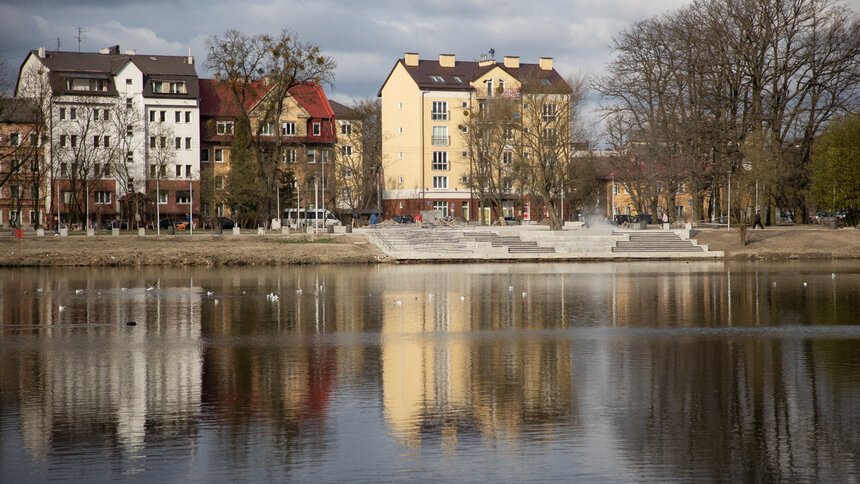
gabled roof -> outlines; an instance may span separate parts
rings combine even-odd
[[[197,98],[197,75],[193,59],[186,56],[176,56],[121,54],[117,45],[108,49],[108,53],[49,51],[44,51],[44,58],[38,50],[31,51],[30,55],[39,60],[50,72],[50,80],[55,90],[62,87],[62,78],[82,78],[109,79],[130,62],[143,72],[145,80],[185,81],[187,94],[152,94],[150,82],[145,82],[144,96],[162,96],[176,98]],[[111,96],[116,94],[116,89],[111,85],[112,89]]]
[[[232,92],[228,81],[211,79],[199,79],[200,101],[200,108],[201,116],[226,117],[238,117],[242,112],[236,99]],[[311,118],[331,118],[335,115],[321,86],[313,83],[306,83],[291,87],[289,91],[292,96]],[[267,94],[272,88],[262,81],[252,81],[249,85],[248,95],[244,103],[246,111],[251,111]]]
[[[289,92],[295,97],[312,118],[333,118],[334,114],[326,95],[322,88],[319,84],[311,83],[306,83],[292,87]]]
[[[492,69],[498,67],[520,81],[533,80],[539,82],[545,82],[554,91],[561,94],[571,93],[571,88],[555,69],[542,69],[539,64],[529,63],[520,63],[518,68],[506,67],[503,62],[493,61],[486,62],[470,61],[456,61],[453,67],[442,67],[438,60],[419,60],[418,65],[408,66],[403,59],[399,59],[392,70],[400,63],[420,89],[433,90],[474,90],[470,83],[474,81]],[[382,96],[380,90],[377,96]],[[387,83],[388,77],[383,84]]]

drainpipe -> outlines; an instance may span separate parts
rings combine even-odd
[[[420,126],[420,154],[419,165],[421,172],[421,191],[419,212],[424,209],[425,193],[425,169],[424,165],[425,153],[424,141],[425,137],[424,129],[425,101],[425,95],[427,91],[426,90],[421,93]]]

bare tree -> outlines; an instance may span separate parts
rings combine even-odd
[[[111,171],[117,182],[117,196],[119,200],[123,218],[130,215],[132,223],[139,225],[145,197],[142,193],[137,192],[137,187],[145,187],[145,180],[135,180],[136,168],[139,164],[134,161],[134,153],[139,150],[142,137],[135,134],[144,130],[143,116],[133,104],[127,104],[124,99],[118,98],[114,104],[112,110],[113,115],[110,119],[111,131],[115,134],[117,151]],[[127,209],[130,213],[124,213]]]
[[[286,109],[291,89],[298,85],[306,83],[331,83],[335,65],[334,59],[322,55],[318,46],[300,40],[292,33],[285,30],[276,35],[250,35],[234,30],[229,30],[222,36],[213,36],[207,39],[207,67],[220,75],[229,88],[240,110],[237,129],[245,129],[249,134],[252,166],[260,189],[258,195],[258,217],[262,223],[268,220],[275,205],[275,186],[280,178],[278,163],[284,158],[285,140],[280,129],[276,129]]]
[[[380,177],[383,171],[381,151],[382,146],[381,105],[379,99],[361,99],[351,107],[355,117],[349,125],[349,133],[340,132],[341,149],[335,153],[336,188],[330,192],[338,197],[332,202],[348,207],[353,214],[379,206],[381,202],[379,191],[380,185]]]
[[[149,178],[156,180],[156,190],[154,194],[149,194],[149,198],[155,205],[155,222],[157,234],[160,235],[161,216],[160,207],[164,199],[166,204],[166,197],[162,197],[161,188],[161,181],[167,178],[167,168],[175,163],[176,159],[176,150],[170,144],[170,140],[174,139],[174,132],[172,126],[167,123],[152,124],[153,130],[149,132],[148,149],[148,172]]]

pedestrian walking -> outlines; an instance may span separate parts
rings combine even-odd
[[[755,215],[753,228],[754,230],[757,226],[762,229],[764,228],[761,219],[760,211],[757,210]]]

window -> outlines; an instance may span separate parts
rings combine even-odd
[[[296,126],[294,122],[285,122],[283,123],[282,124],[282,136],[295,136],[296,132]]]
[[[66,118],[66,109],[65,107],[61,107],[60,109],[59,107],[59,119],[61,120],[65,120]]]
[[[465,185],[468,184],[468,177],[467,175],[463,175],[462,177],[461,175],[461,181],[460,179],[461,184]]]
[[[398,127],[398,134],[403,134],[403,129],[402,127]]]
[[[109,148],[110,146],[110,136],[104,136],[103,139],[103,145],[105,148]]]
[[[452,76],[453,80],[458,83],[462,83],[462,78],[459,76]]]
[[[65,147],[67,143],[67,135],[66,135],[62,134],[64,135],[60,135],[60,145],[61,147]]]
[[[126,158],[126,162],[130,164],[133,163],[134,159],[134,155],[132,151],[127,151]]]
[[[99,136],[95,135],[97,136],[93,136],[93,146],[94,148],[98,148],[99,146]]]
[[[166,111],[162,110],[161,112],[160,110],[160,122],[165,122],[166,120]]]
[[[185,123],[191,123],[191,111],[185,111]]]
[[[163,150],[164,149],[167,147],[166,139],[168,139],[164,136],[163,136],[161,137],[160,138],[160,146]]]
[[[175,114],[175,123],[181,123],[181,115],[182,117],[181,111],[176,111]]]
[[[150,177],[152,178],[156,178],[157,174],[157,169],[156,165],[150,165]]]
[[[181,149],[181,145],[182,141],[181,137],[175,137],[175,149],[177,150]]]
[[[460,132],[463,134],[467,134],[469,130],[468,126],[462,125],[464,126],[460,126]]]
[[[296,150],[294,149],[286,149],[283,154],[284,158],[284,163],[296,163],[297,161]]]
[[[403,184],[404,178],[403,180],[403,176],[399,176],[398,178],[398,182],[399,184]]]
[[[156,147],[156,138],[155,136],[151,136],[150,139],[150,148],[155,149]]]
[[[109,120],[110,116],[110,111],[107,109],[103,109],[102,112],[102,120],[107,121]]]
[[[313,132],[313,136],[320,136],[321,132],[321,125],[319,122],[315,122],[312,126]]]
[[[76,148],[77,146],[77,135],[71,135],[70,138],[70,144],[72,148]]]
[[[260,128],[260,134],[262,135],[271,136],[273,133],[273,127],[271,122],[267,122],[263,124],[262,124]]]
[[[310,163],[315,163],[315,151],[312,149],[308,149],[307,152],[307,162]]]
[[[431,119],[444,121],[448,120],[448,115],[447,102],[443,101],[433,101],[432,106]]]
[[[192,138],[190,137],[186,137],[185,140],[185,149],[188,150],[192,149]]]
[[[149,112],[149,121],[151,122],[155,122],[156,118],[156,111],[153,110]]]
[[[543,140],[546,142],[552,142],[555,138],[556,133],[555,128],[545,128],[543,131]]]
[[[9,144],[12,146],[20,146],[21,142],[21,140],[20,133],[16,132],[13,132],[9,134]]]
[[[513,153],[509,151],[505,151],[504,153],[503,151],[503,164],[507,165],[511,165],[513,161]]]
[[[217,121],[217,135],[230,135],[234,134],[234,125],[233,121]]]
[[[177,178],[181,177],[182,169],[182,165],[177,164],[176,166],[175,164],[175,177]]]
[[[127,185],[127,191],[130,192],[134,192],[134,178],[128,178]]]
[[[398,159],[402,159],[403,157],[403,152],[398,152]]]
[[[185,165],[185,174],[186,178],[191,178],[192,174],[192,165]]]
[[[126,79],[126,85],[128,86],[132,85],[132,81],[133,82],[131,78],[127,78],[129,79]]]
[[[432,161],[432,170],[448,170],[448,153],[445,151],[434,151]]]
[[[433,176],[433,189],[448,189],[448,176]]]
[[[95,204],[111,204],[111,191],[95,191]]]
[[[223,149],[217,149],[217,147],[214,151],[214,158],[215,162],[223,162]]]
[[[448,130],[448,126],[433,126],[432,131],[432,139],[431,141],[432,145],[441,146],[447,146],[449,143]]]
[[[158,204],[167,204],[168,202],[168,198],[169,192],[167,191],[160,191],[158,196],[159,200]]]
[[[398,103],[398,110],[402,110],[403,109],[403,105],[402,102],[400,103]]]
[[[130,137],[133,136],[133,125],[129,124],[127,127],[126,132],[126,136]]]
[[[508,191],[512,190],[513,185],[512,180],[512,178],[508,176],[504,177],[503,178],[502,183],[503,185],[503,190]]]
[[[487,87],[487,97],[492,97],[493,95],[493,79],[491,78],[489,79],[488,79],[486,83]]]
[[[557,104],[549,103],[544,103],[542,109],[542,119],[546,122],[555,120],[557,112]]]
[[[463,151],[462,154],[462,158],[466,159],[469,158],[469,151]]]
[[[72,107],[74,108],[70,108],[69,114],[71,120],[76,120],[77,118],[77,112],[76,108]]]
[[[503,135],[505,140],[512,140],[513,138],[513,128],[511,127],[504,127],[503,130]]]
[[[438,75],[429,75],[429,76],[434,83],[443,83],[445,82],[443,77]]]
[[[505,87],[505,83],[504,79],[499,79],[498,82],[498,88],[499,92],[504,92]]]
[[[351,123],[346,122],[341,124],[341,135],[347,136],[351,136],[352,134],[352,127]]]
[[[224,189],[224,177],[219,175],[215,177],[215,188],[218,189]]]
[[[92,112],[93,116],[93,120],[97,121],[99,118],[99,109],[93,109]]]
[[[126,101],[126,109],[130,109],[133,107],[132,104],[132,100],[131,98],[127,98]]]
[[[151,81],[152,92],[158,94],[164,94],[168,93],[173,94],[182,94],[186,93],[185,83],[181,81],[175,81],[171,82],[163,81]]]
[[[353,147],[349,145],[345,145],[343,146],[342,147],[342,155],[345,157],[351,157],[352,155],[352,149]]]
[[[448,202],[446,201],[434,201],[433,204],[433,210],[437,211],[441,213],[442,217],[447,217],[448,213]]]
[[[204,163],[208,163],[210,161],[209,157],[210,153],[208,148],[202,148],[200,152],[200,161]]]

